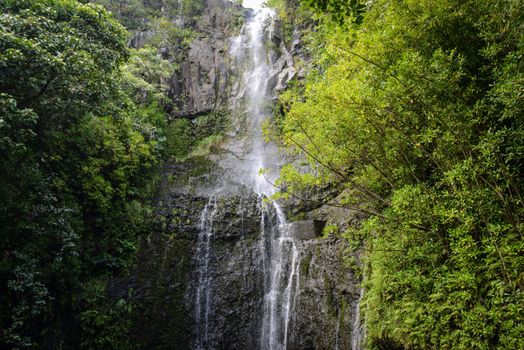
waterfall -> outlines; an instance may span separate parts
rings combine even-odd
[[[293,297],[293,292],[297,292],[297,287],[299,280],[298,270],[299,266],[299,253],[295,243],[291,240],[289,240],[292,248],[292,252],[291,269],[287,285],[285,289],[284,296],[284,313],[285,317],[284,326],[284,348],[288,342],[289,330],[289,325],[291,317],[296,301],[296,294]],[[293,283],[295,283],[295,287],[293,290]]]
[[[195,297],[195,312],[196,334],[196,341],[195,348],[201,350],[209,348],[208,343],[209,320],[211,311],[210,299],[211,283],[210,268],[211,246],[211,242],[213,234],[213,221],[217,208],[216,197],[211,197],[201,213],[201,217],[199,234],[197,240],[197,251],[196,255],[199,274]]]
[[[189,24],[202,33],[191,42],[186,59],[171,84],[178,102],[185,96],[196,104],[183,107],[184,112],[197,113],[188,117],[194,125],[190,132],[199,138],[211,131],[223,133],[224,137],[203,155],[192,154],[186,161],[167,161],[162,173],[167,175],[157,201],[161,217],[165,219],[166,235],[159,235],[165,242],[166,248],[161,261],[152,256],[154,269],[161,263],[158,273],[142,277],[151,291],[144,295],[152,300],[143,300],[153,306],[151,315],[159,315],[158,329],[147,329],[147,337],[155,347],[205,350],[220,349],[246,349],[277,350],[307,348],[332,349],[351,349],[352,335],[356,350],[360,348],[360,323],[340,311],[343,306],[354,312],[358,291],[350,282],[353,277],[344,267],[342,253],[346,243],[337,239],[316,239],[320,234],[319,222],[311,219],[343,218],[343,211],[332,211],[322,207],[314,210],[301,202],[295,209],[273,198],[277,189],[274,185],[284,164],[291,161],[300,167],[303,159],[293,153],[281,152],[276,142],[267,142],[262,127],[271,122],[277,96],[296,77],[299,84],[308,66],[294,66],[294,60],[306,59],[297,33],[290,42],[286,23],[281,23],[273,9],[265,7],[264,0],[245,0],[243,9],[237,0],[211,0],[206,2],[202,17]],[[219,113],[209,113],[199,107],[209,108]],[[285,215],[296,214],[297,222]],[[159,279],[161,283],[153,283],[152,278]],[[341,313],[334,319],[335,309]]]
[[[239,148],[247,150],[244,154],[240,163],[234,163],[240,178],[259,195],[262,200],[267,200],[276,191],[272,183],[277,178],[280,167],[278,149],[275,144],[266,142],[262,134],[262,124],[269,116],[267,108],[270,104],[273,93],[268,83],[271,76],[275,71],[268,56],[268,42],[271,36],[276,14],[272,9],[264,7],[265,0],[245,0],[242,6],[252,9],[239,37],[232,39],[230,52],[234,58],[237,70],[241,74],[234,109],[245,110],[245,126],[249,136]],[[275,201],[263,203],[261,223],[260,254],[262,260],[260,264],[263,268],[265,276],[263,309],[260,348],[269,350],[286,349],[291,328],[299,280],[299,263],[300,259],[297,243],[290,236],[289,226],[282,209]],[[264,169],[264,174],[260,174],[260,169]]]
[[[195,307],[196,336],[193,348],[201,350],[219,348],[229,345],[228,340],[233,339],[238,343],[237,336],[226,323],[249,314],[249,328],[238,330],[246,336],[245,349],[284,350],[288,348],[298,348],[306,344],[299,333],[311,328],[310,321],[298,319],[297,310],[301,313],[311,297],[306,293],[301,294],[301,261],[310,265],[311,253],[305,254],[311,246],[294,233],[297,227],[287,221],[284,210],[277,201],[270,199],[276,190],[273,184],[285,160],[274,142],[266,142],[262,129],[264,123],[270,119],[276,90],[285,86],[287,78],[294,69],[290,54],[280,42],[281,38],[275,11],[264,6],[265,0],[245,0],[243,5],[247,8],[245,22],[238,36],[230,39],[229,56],[231,82],[229,88],[232,117],[232,127],[228,132],[228,141],[222,145],[220,153],[213,156],[213,160],[220,169],[217,173],[217,182],[211,190],[215,197],[210,198],[201,215],[201,222],[197,243]],[[259,199],[260,221],[260,233],[257,240],[258,230],[256,221],[245,234],[251,235],[245,239],[243,230],[237,244],[222,236],[224,229],[220,224],[228,217],[217,216],[214,231],[213,221],[217,212],[217,197],[236,195],[234,191],[256,193]],[[341,349],[348,345],[348,340],[343,331],[343,317],[338,315],[335,334],[326,332],[326,337],[334,335],[329,344]],[[246,289],[238,291],[231,279],[218,275],[224,268],[230,273],[239,271]],[[357,313],[358,324],[353,325],[353,350],[360,349],[360,319]],[[227,260],[231,256],[220,252],[226,244],[235,255],[242,257],[240,265],[236,259]],[[243,225],[244,216],[242,198],[236,213]],[[319,282],[304,274],[302,286],[307,290],[310,281]],[[227,213],[227,208],[219,211],[220,215]]]

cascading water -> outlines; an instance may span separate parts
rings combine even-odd
[[[277,203],[264,200],[270,198],[276,191],[271,183],[277,178],[281,164],[278,147],[273,143],[267,143],[262,133],[262,125],[269,116],[268,108],[271,104],[274,92],[269,79],[280,71],[272,66],[268,48],[271,38],[276,15],[272,9],[264,7],[265,0],[245,0],[243,6],[251,9],[240,36],[232,39],[230,51],[232,58],[233,70],[238,75],[237,88],[232,104],[232,108],[238,116],[237,130],[230,136],[228,144],[224,145],[225,152],[218,159],[222,167],[228,171],[236,182],[243,184],[259,195],[262,215],[259,251],[260,265],[263,269],[264,279],[264,298],[260,323],[262,329],[253,331],[260,334],[259,345],[261,349],[285,349],[288,337],[297,287],[299,254],[295,243],[289,236],[289,226],[282,210]],[[198,283],[195,294],[196,349],[210,349],[214,347],[216,334],[213,323],[213,314],[212,275],[210,258],[212,257],[213,219],[217,206],[216,199],[212,198],[202,212],[200,232],[197,244],[197,266],[199,270]],[[260,169],[266,169],[263,176],[259,173]],[[218,194],[220,190],[213,192]]]
[[[288,223],[285,216],[288,208],[270,199],[275,191],[273,184],[283,164],[292,157],[281,153],[275,143],[267,143],[261,128],[271,116],[276,96],[296,75],[300,79],[306,71],[293,66],[293,58],[304,58],[298,33],[291,42],[273,10],[264,7],[261,0],[246,1],[244,10],[234,0],[205,0],[206,7],[194,27],[211,31],[191,43],[188,58],[172,88],[180,88],[180,94],[195,102],[195,112],[204,105],[221,110],[228,107],[227,140],[210,150],[206,157],[195,156],[186,161],[166,164],[166,177],[157,203],[168,233],[151,242],[151,261],[140,273],[141,283],[147,287],[143,295],[153,324],[142,332],[151,348],[234,349],[350,349],[359,350],[362,335],[359,318],[353,318],[358,292],[352,281],[352,272],[344,266],[341,252],[345,249],[345,242],[334,237],[327,239],[313,239],[319,235],[317,223],[310,220]],[[307,213],[312,218],[331,218],[331,211],[318,208]],[[214,122],[212,113],[195,119],[195,127],[205,126]],[[244,24],[238,36],[228,39],[242,15]],[[343,217],[342,212],[336,211],[333,218]]]
[[[270,102],[272,93],[267,84],[273,71],[268,54],[267,44],[274,24],[275,14],[273,10],[264,7],[265,0],[244,0],[244,7],[252,9],[252,15],[248,18],[241,35],[233,40],[231,52],[236,60],[237,67],[243,72],[240,91],[245,92],[239,94],[246,103],[246,125],[249,132],[247,149],[240,167],[249,174],[247,182],[261,198],[269,198],[276,191],[271,183],[277,177],[280,164],[274,160],[278,159],[278,150],[275,144],[265,142],[261,129],[263,123],[268,117],[266,109]],[[296,243],[289,235],[289,227],[283,211],[276,202],[264,203],[262,219],[262,232],[260,244],[262,260],[261,264],[264,268],[265,278],[265,292],[260,347],[264,349],[286,349],[294,305],[296,304],[296,293],[299,281],[298,266],[300,259]],[[260,169],[265,169],[264,175],[260,175]],[[268,218],[273,217],[276,219],[272,221]]]
[[[292,258],[290,266],[290,274],[288,278],[288,282],[284,292],[284,303],[285,307],[283,311],[284,311],[284,340],[283,343],[285,348],[288,343],[290,322],[292,314],[294,310],[296,303],[297,290],[299,285],[299,272],[298,274],[300,259],[299,252],[294,241],[290,239],[288,241],[291,246],[292,254]]]
[[[197,241],[197,262],[199,274],[197,287],[195,295],[195,306],[196,340],[195,349],[201,350],[209,348],[208,344],[209,340],[209,320],[211,312],[210,299],[211,284],[210,267],[211,244],[213,233],[213,221],[217,208],[216,197],[211,197],[201,213],[201,217],[199,235]]]
[[[261,338],[261,349],[286,349],[291,331],[290,326],[295,305],[299,282],[299,268],[300,258],[296,243],[290,236],[289,224],[287,223],[283,212],[277,203],[273,202],[273,209],[276,213],[276,217],[277,221],[269,232],[265,231],[265,236],[264,255],[268,257],[269,263],[265,272],[267,276],[266,291],[264,303],[264,311]]]

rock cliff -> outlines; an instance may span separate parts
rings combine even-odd
[[[170,80],[170,96],[173,100],[177,108],[176,115],[183,116],[189,116],[201,114],[227,106],[229,92],[228,91],[232,73],[228,67],[228,56],[229,39],[239,31],[243,20],[243,8],[228,1],[216,0],[206,0],[206,5],[203,12],[193,26],[198,36],[190,43],[186,59],[181,63],[179,71],[175,72]]]
[[[221,149],[210,157],[195,157],[182,162],[169,161],[163,169],[162,182],[156,203],[159,228],[144,240],[133,283],[136,287],[136,300],[144,316],[137,323],[137,339],[148,349],[261,349],[265,293],[268,283],[267,242],[278,222],[276,212],[242,180],[238,169],[224,167],[224,159],[239,157],[229,149]],[[319,238],[324,221],[343,220],[351,216],[349,212],[333,214],[320,209],[309,214],[311,221],[291,225],[298,259],[292,260],[291,246],[283,245],[283,271],[294,271],[294,276],[284,273],[280,281],[283,289],[293,285],[287,342],[287,349],[350,349],[359,295],[358,278],[345,262],[347,243],[341,238]],[[193,25],[201,35],[190,44],[186,59],[171,80],[171,96],[178,107],[178,115],[188,117],[231,106],[239,108],[234,99],[240,100],[245,92],[238,80],[240,73],[230,58],[230,46],[234,37],[239,35],[240,25],[251,13],[228,1],[208,0],[202,15]],[[271,96],[284,88],[296,74],[291,53],[282,39],[281,29],[277,22],[270,34],[271,45],[267,52],[271,66],[267,87]],[[202,261],[202,250],[206,251],[206,262]]]

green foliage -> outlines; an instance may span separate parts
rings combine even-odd
[[[168,88],[167,80],[172,73],[174,69],[168,61],[162,59],[158,54],[158,49],[147,46],[141,49],[131,50],[132,54],[128,62],[123,66],[121,79],[122,81],[122,86],[129,95],[133,96],[135,101],[140,104],[146,104],[160,101],[167,102],[166,95]]]
[[[322,232],[322,236],[325,238],[327,238],[332,235],[337,233],[339,230],[338,226],[334,225],[326,225],[323,230]]]
[[[98,3],[102,5],[107,9],[128,29],[132,31],[137,30],[144,30],[149,29],[152,22],[159,18],[166,18],[173,19],[179,16],[186,18],[192,18],[198,16],[204,8],[204,0],[128,0],[124,1],[118,0],[94,0]]]
[[[143,0],[128,0],[124,1],[116,0],[96,0],[95,2],[102,5],[115,16],[115,18],[127,28],[131,30],[140,29],[146,24],[145,20],[149,14],[150,10]]]
[[[221,142],[223,138],[223,133],[227,127],[226,123],[227,119],[227,111],[214,111],[207,114],[201,115],[192,121],[185,119],[176,119],[169,124],[166,129],[166,149],[165,154],[179,160],[184,160],[188,157],[201,156],[207,156],[211,148]]]
[[[183,158],[189,154],[193,146],[194,142],[192,135],[192,124],[189,120],[185,119],[177,119],[170,123],[166,130],[166,139],[167,137],[166,152],[167,154],[179,159]]]
[[[309,6],[300,6],[300,2],[297,0],[266,0],[266,6],[272,8],[277,12],[279,20],[279,25],[281,25],[282,37],[283,42],[289,47],[293,45],[293,41],[297,39],[297,35],[302,35],[308,32],[312,29],[313,20],[312,17],[314,17]],[[295,61],[295,67],[298,67],[299,59],[298,57],[292,57]]]
[[[146,48],[135,52],[127,65],[121,67],[130,56],[127,46],[127,31],[100,6],[71,0],[1,1],[0,33],[0,192],[3,201],[0,210],[0,226],[2,230],[0,241],[0,347],[12,349],[31,348],[123,348],[128,348],[130,326],[128,322],[133,310],[106,295],[107,276],[124,276],[134,259],[139,237],[149,230],[152,212],[146,201],[152,193],[154,175],[164,144],[165,113],[162,109],[163,98],[157,91],[165,91],[166,62],[159,59],[156,50]]]
[[[210,154],[213,147],[217,147],[223,140],[223,135],[220,134],[216,135],[210,135],[199,141],[194,150],[193,149],[190,155],[194,157],[197,156],[206,156]]]
[[[174,25],[171,20],[165,17],[159,17],[152,20],[150,25],[154,35],[147,39],[147,43],[155,47],[165,47],[173,45],[186,49],[194,36],[194,33],[191,29],[181,28]]]
[[[373,1],[360,23],[329,24],[319,29],[312,43],[318,70],[310,75],[304,85],[283,95],[280,100],[284,115],[279,127],[285,143],[307,159],[310,169],[306,174],[285,168],[279,181],[286,191],[299,193],[328,185],[343,190],[345,195],[339,204],[368,214],[362,228],[354,228],[346,234],[365,239],[365,287],[364,310],[369,348],[440,349],[514,349],[523,347],[523,254],[522,235],[524,214],[522,196],[524,190],[522,178],[524,69],[523,58],[524,9],[521,1],[384,1]],[[323,2],[315,2],[316,7],[339,11]]]
[[[343,23],[349,19],[353,19],[355,21],[360,23],[364,12],[366,8],[366,2],[361,0],[300,0],[300,3],[314,10],[315,12],[328,14],[332,19],[339,23]]]
[[[195,36],[195,32],[190,26],[199,15],[204,7],[204,0],[155,0],[151,1],[137,0],[93,0],[113,13],[118,20],[129,30],[129,36],[133,37],[131,46],[141,49],[132,58],[129,64],[131,71],[129,76],[124,79],[125,83],[129,77],[129,84],[136,87],[137,83],[142,93],[150,86],[142,86],[133,80],[138,78],[134,72],[137,67],[142,73],[146,73],[152,69],[155,74],[162,72],[162,77],[165,79],[172,75],[178,68],[178,66],[187,56],[189,45]],[[146,82],[155,85],[163,83],[145,78]],[[159,98],[164,98],[163,92],[164,86],[157,91]],[[154,48],[162,52],[161,56],[154,52]]]
[[[82,336],[79,349],[93,350],[94,349],[120,349],[125,350],[138,349],[138,345],[128,334],[134,322],[134,307],[129,294],[126,298],[111,299],[104,296],[106,287],[105,285],[98,282],[94,282],[86,286],[84,290],[84,299],[86,304],[80,312],[81,331]]]

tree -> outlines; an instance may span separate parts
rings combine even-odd
[[[135,91],[122,87],[121,65],[128,59],[127,32],[102,6],[71,0],[7,0],[1,2],[0,32],[0,192],[3,201],[0,211],[0,225],[2,232],[0,239],[0,348],[78,348],[87,336],[102,349],[126,343],[128,323],[119,324],[119,317],[102,317],[95,322],[97,326],[118,329],[110,338],[95,338],[86,331],[93,328],[93,313],[119,315],[122,302],[99,296],[101,285],[105,286],[108,275],[123,273],[132,261],[140,233],[146,230],[150,211],[146,201],[151,189],[151,178],[161,150],[161,128],[164,117],[157,94],[152,94],[147,101],[134,101]]]
[[[314,10],[315,12],[327,14],[334,20],[339,23],[344,23],[347,19],[352,19],[359,23],[362,20],[362,16],[366,8],[366,1],[356,0],[307,0],[300,0],[300,3]]]
[[[365,213],[367,218],[362,225],[347,232],[346,236],[354,240],[363,238],[365,281],[364,313],[369,348],[442,349],[513,349],[522,347],[522,282],[523,178],[522,157],[524,69],[517,62],[524,52],[521,39],[524,32],[523,3],[518,1],[373,1],[361,24],[331,25],[319,30],[318,71],[312,74],[301,90],[288,92],[280,98],[286,112],[281,127],[284,142],[308,159],[311,171],[305,174],[293,168],[285,168],[278,184],[292,195],[312,187],[340,188],[337,204]],[[336,9],[325,2],[318,2],[319,8]]]

